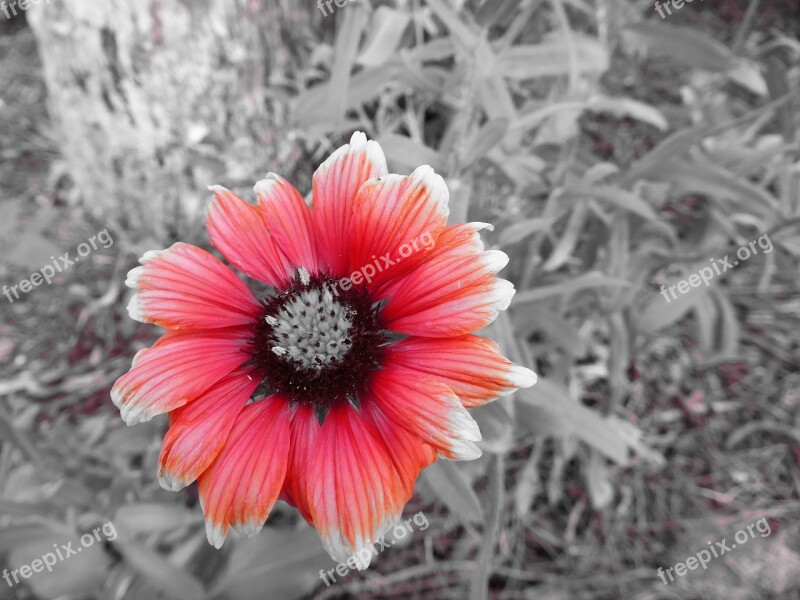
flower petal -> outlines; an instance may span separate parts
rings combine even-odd
[[[207,219],[207,227],[212,244],[238,269],[254,279],[275,287],[293,276],[293,269],[291,263],[270,234],[262,210],[249,204],[222,186],[211,186],[215,196],[210,207]]]
[[[321,256],[332,273],[338,275],[348,273],[349,241],[348,237],[356,194],[361,185],[370,178],[383,176],[388,173],[385,156],[376,141],[368,141],[363,133],[355,132],[351,138],[350,143],[339,148],[315,171],[312,182],[315,228]]]
[[[399,368],[410,371],[411,379],[422,373],[446,384],[460,399],[466,408],[479,406],[515,390],[532,386],[537,378],[533,371],[514,364],[502,355],[497,344],[490,340],[472,335],[453,338],[425,338],[413,336],[387,347],[385,351],[385,364],[390,368]]]
[[[492,250],[475,256],[455,257],[427,261],[406,277],[393,292],[383,310],[382,315],[390,329],[397,332],[428,337],[441,337],[462,335],[484,327],[493,321],[501,311],[507,308],[515,291],[511,282],[493,276],[508,263],[508,257],[503,252]]]
[[[334,405],[326,416],[313,449],[308,478],[308,499],[314,524],[328,552],[335,561],[344,562],[358,551],[379,539],[394,525],[401,515],[405,496],[405,489],[393,466],[389,452],[373,426],[346,401]]]
[[[159,482],[164,489],[177,491],[195,481],[220,452],[237,417],[257,387],[259,382],[242,371],[237,371],[216,384],[195,400],[175,410],[170,413],[170,427],[164,439],[159,460]]]
[[[399,278],[415,268],[433,247],[436,239],[445,227],[448,214],[449,193],[443,179],[427,166],[418,167],[410,176],[389,175],[365,182],[359,189],[355,202],[355,209],[350,231],[351,246],[350,253],[350,266],[353,271],[365,269],[379,261],[380,270],[372,267],[370,290],[377,290],[384,281]]]
[[[270,234],[284,254],[295,267],[303,267],[310,273],[314,274],[318,272],[318,264],[312,213],[300,194],[288,181],[273,173],[268,173],[265,178],[257,183],[254,189],[265,217]]]
[[[131,370],[118,379],[111,390],[112,401],[119,408],[123,420],[129,425],[148,420],[159,414],[171,411],[195,399],[216,383],[247,361],[249,357],[244,351],[250,336],[249,328],[237,327],[204,331],[175,331],[167,333],[150,348],[139,352],[134,358]]]
[[[206,251],[189,244],[177,243],[164,251],[148,251],[140,259],[142,265],[131,270],[126,281],[128,286],[137,290],[128,306],[129,314],[133,319],[171,329],[209,329],[247,324],[255,318],[259,309],[259,304],[244,283],[227,267]]]
[[[246,535],[251,536],[259,532],[278,498],[286,472],[290,441],[288,399],[276,395],[248,405],[239,414],[220,453],[199,479],[199,493],[206,519],[206,532],[210,543],[217,548],[221,548],[230,526],[241,527]]]
[[[407,371],[387,367],[383,370],[375,372],[370,382],[372,395],[378,407],[394,424],[420,437],[422,441],[436,448],[443,457],[455,460],[471,460],[479,457],[482,451],[472,442],[481,441],[481,435],[477,424],[462,405],[457,396],[445,384],[423,375],[409,377]]]
[[[402,427],[398,427],[379,407],[372,397],[368,395],[362,403],[362,413],[366,419],[372,422],[378,434],[382,438],[403,486],[403,506],[407,503],[413,494],[413,489],[420,472],[425,468],[437,460],[438,456],[436,449],[421,440],[420,436]]]
[[[432,248],[421,256],[423,260],[411,266],[418,268],[421,263],[433,261],[442,261],[449,258],[464,257],[476,257],[484,251],[484,243],[479,232],[484,229],[493,229],[492,224],[477,222],[452,225],[444,228],[435,240]],[[398,287],[403,283],[404,277],[393,277],[384,283],[376,295],[387,298],[391,296]]]
[[[307,501],[308,472],[314,444],[319,433],[320,427],[313,408],[309,406],[298,404],[291,416],[291,442],[288,466],[282,494],[283,499],[297,508],[300,513],[309,523],[313,524],[310,508]]]

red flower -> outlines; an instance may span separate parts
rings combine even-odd
[[[475,407],[536,380],[534,372],[505,360],[494,343],[469,333],[489,324],[511,301],[513,285],[494,276],[509,260],[501,251],[484,251],[478,232],[485,224],[446,225],[448,191],[442,178],[425,165],[407,176],[389,174],[379,145],[358,132],[319,167],[313,178],[313,210],[287,181],[271,173],[254,187],[260,204],[253,206],[218,186],[207,220],[211,241],[236,268],[275,289],[260,302],[228,267],[200,248],[179,242],[166,250],[146,253],[126,282],[136,290],[128,308],[132,318],[171,330],[149,348],[137,353],[130,370],[113,387],[112,398],[129,425],[169,412],[170,424],[160,457],[159,480],[165,488],[176,491],[197,479],[210,542],[220,548],[231,525],[250,535],[259,532],[278,497],[292,504],[317,529],[330,555],[339,562],[384,534],[400,516],[420,471],[441,456],[462,461],[479,457],[480,431],[464,407]]]

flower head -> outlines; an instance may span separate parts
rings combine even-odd
[[[485,251],[478,233],[486,224],[447,225],[448,191],[443,179],[425,165],[408,176],[389,174],[379,145],[358,132],[319,167],[313,178],[313,209],[309,207],[292,185],[273,173],[256,184],[257,207],[216,185],[207,223],[212,244],[238,269],[272,289],[260,300],[228,267],[201,248],[182,243],[144,255],[126,283],[136,290],[128,307],[132,318],[169,329],[160,340],[134,357],[132,368],[113,386],[112,397],[128,425],[168,412],[170,424],[160,457],[159,482],[174,492],[197,480],[209,541],[220,548],[231,526],[251,535],[259,531],[279,497],[293,505],[317,529],[329,554],[340,562],[380,537],[398,521],[420,471],[438,458],[465,460],[480,457],[478,426],[466,410],[536,381],[534,373],[503,358],[495,344],[470,333],[489,324],[509,304],[515,288],[495,275],[508,261],[501,251]]]

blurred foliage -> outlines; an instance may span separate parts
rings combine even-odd
[[[2,310],[14,318],[0,330],[0,397],[0,550],[12,570],[52,544],[66,542],[110,519],[120,534],[87,560],[72,558],[53,574],[38,574],[13,591],[18,597],[187,598],[447,598],[573,598],[790,598],[800,590],[796,519],[800,508],[800,418],[798,262],[800,251],[800,11],[796,3],[773,0],[691,4],[662,21],[648,2],[561,0],[399,0],[370,7],[361,1],[304,20],[280,77],[264,80],[262,94],[286,104],[285,132],[299,148],[294,183],[308,191],[312,167],[357,128],[379,140],[395,173],[428,162],[449,181],[452,221],[481,220],[497,225],[486,241],[512,256],[506,275],[519,289],[509,310],[487,331],[512,359],[540,373],[539,384],[474,412],[485,437],[485,457],[470,464],[437,463],[424,473],[408,513],[424,510],[432,527],[376,559],[375,568],[325,589],[317,570],[332,567],[317,538],[284,504],[278,506],[261,536],[213,550],[206,542],[195,491],[172,495],[159,489],[154,479],[164,420],[125,429],[105,397],[110,384],[154,334],[127,321],[122,274],[142,250],[142,232],[120,228],[114,264],[101,261],[68,291],[69,310],[48,310],[55,288]],[[752,542],[732,559],[665,589],[656,573],[760,517],[768,517],[776,535]],[[775,247],[668,304],[659,291],[766,233]],[[11,215],[44,239],[65,236],[40,210]],[[230,144],[203,141],[223,160]],[[10,266],[4,274],[13,282],[22,267]],[[42,314],[58,326],[42,332]]]

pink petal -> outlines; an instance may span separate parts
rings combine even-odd
[[[384,308],[382,314],[389,328],[397,332],[427,337],[445,337],[462,335],[484,327],[493,321],[501,311],[507,308],[515,291],[512,283],[494,276],[508,262],[508,257],[500,251],[487,251],[475,256],[457,257],[426,261],[397,285]]]
[[[246,327],[201,331],[175,331],[167,333],[150,348],[139,352],[134,358],[131,370],[117,380],[111,391],[112,400],[119,409],[123,419],[129,425],[148,420],[159,414],[175,410],[198,397],[223,378],[248,361],[249,357],[244,350],[249,342],[250,332]]]
[[[258,182],[254,188],[267,223],[271,235],[283,253],[295,267],[303,267],[310,273],[314,274],[319,271],[313,222],[311,211],[296,189],[284,179],[273,173],[268,173],[266,178]]]
[[[353,214],[356,194],[361,185],[370,178],[384,176],[388,172],[384,155],[379,145],[373,141],[368,141],[363,133],[357,131],[351,138],[350,143],[339,148],[315,171],[312,182],[314,214],[317,239],[322,258],[333,274],[343,275],[348,273],[349,241],[350,222]]]
[[[223,448],[206,471],[199,477],[199,494],[206,518],[206,530],[209,542],[217,548],[221,547],[231,526],[240,527],[249,536],[255,535],[263,526],[279,495],[286,472],[290,441],[288,399],[278,396],[273,396],[246,406],[238,416]]]
[[[416,267],[434,246],[447,221],[449,193],[443,179],[434,173],[429,166],[418,167],[410,176],[389,175],[365,182],[359,189],[355,203],[355,209],[350,228],[350,268],[354,271],[369,269],[371,290],[377,290],[383,282],[401,277]]]
[[[237,417],[257,387],[259,382],[242,371],[237,371],[216,384],[196,399],[170,413],[170,426],[163,443],[159,461],[159,482],[166,490],[177,491],[195,481],[220,452]]]
[[[334,560],[343,562],[359,550],[380,538],[399,518],[408,493],[394,467],[390,453],[373,425],[345,401],[333,406],[324,421],[310,457],[308,481],[308,500],[313,521],[326,549]]]
[[[293,269],[290,261],[270,235],[262,210],[249,204],[228,190],[220,186],[212,186],[215,196],[207,216],[207,227],[212,244],[238,269],[249,276],[275,288],[293,276]]]
[[[129,272],[126,284],[137,290],[128,306],[129,315],[134,319],[172,329],[209,329],[247,324],[253,321],[258,314],[259,304],[245,285],[232,271],[207,252],[195,246],[183,243],[177,243],[165,250],[147,252],[139,261],[143,264]]]
[[[462,405],[457,396],[444,384],[424,375],[410,377],[406,370],[387,368],[375,372],[371,380],[371,394],[380,410],[390,419],[394,426],[405,429],[439,451],[444,457],[455,460],[471,460],[479,457],[482,451],[473,443],[482,439],[477,424]]]
[[[434,338],[410,337],[385,348],[385,363],[388,368],[406,370],[410,379],[423,374],[447,385],[460,399],[466,408],[479,406],[522,387],[531,387],[536,381],[536,375],[531,370],[514,364],[503,356],[495,342],[473,335],[451,338]]]

